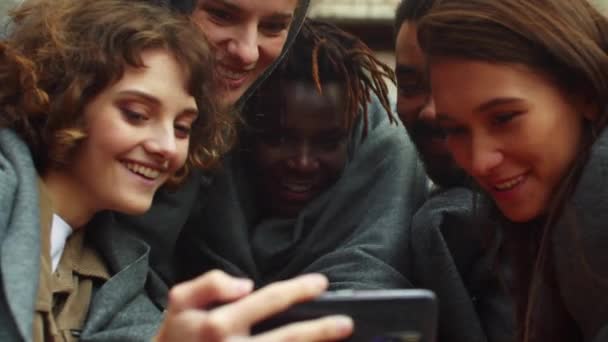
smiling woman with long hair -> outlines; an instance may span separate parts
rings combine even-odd
[[[430,62],[430,80],[438,118],[446,134],[447,145],[455,160],[476,182],[481,192],[492,200],[495,210],[485,228],[505,235],[504,252],[513,272],[505,272],[505,282],[516,298],[519,341],[605,341],[608,337],[608,231],[606,227],[606,175],[608,137],[605,128],[608,112],[608,20],[586,0],[541,0],[531,1],[509,0],[441,0],[420,23],[418,38]]]

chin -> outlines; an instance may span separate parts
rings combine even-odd
[[[513,222],[518,223],[524,223],[529,222],[535,219],[541,215],[536,211],[531,210],[527,209],[522,209],[518,210],[511,208],[500,208],[501,211],[506,218]]]
[[[115,207],[114,211],[116,211],[124,214],[131,215],[135,216],[144,214],[146,212],[150,209],[152,202],[151,198],[150,200],[132,200],[127,202],[121,203]]]

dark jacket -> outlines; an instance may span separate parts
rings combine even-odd
[[[497,254],[502,239],[499,235],[490,240],[482,230],[489,214],[485,207],[473,205],[478,199],[469,188],[453,188],[436,194],[429,198],[415,215],[409,234],[410,238],[407,247],[408,266],[403,272],[412,282],[414,286],[433,290],[439,299],[439,322],[438,337],[439,341],[473,341],[512,342],[514,337],[514,316],[512,302],[497,272],[498,263]]]

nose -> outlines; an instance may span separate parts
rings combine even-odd
[[[489,175],[497,166],[501,164],[504,158],[503,154],[498,147],[497,148],[490,138],[480,137],[479,136],[472,139],[470,155],[470,171],[472,176],[477,177],[484,177]]]
[[[235,59],[241,64],[247,66],[255,65],[259,58],[258,35],[257,26],[250,25],[250,26],[245,27],[241,30],[236,31],[227,44],[227,51],[231,58]]]
[[[290,169],[303,173],[308,173],[317,171],[319,167],[319,162],[317,158],[312,151],[308,144],[303,144],[298,146],[291,157],[287,160],[287,164]]]
[[[144,147],[147,152],[156,156],[162,162],[170,160],[177,154],[177,144],[173,126],[160,125],[153,129],[149,138],[144,143]]]
[[[431,122],[435,120],[436,118],[436,114],[435,105],[434,101],[432,97],[429,97],[427,102],[421,110],[419,116],[420,120]]]

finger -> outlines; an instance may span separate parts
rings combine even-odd
[[[299,322],[290,324],[253,337],[250,342],[292,341],[290,342],[309,341],[335,341],[344,339],[352,334],[354,327],[352,319],[346,316],[337,315],[335,316],[329,316],[314,320]]]
[[[172,288],[169,293],[169,310],[181,311],[188,309],[200,309],[205,307],[214,302],[222,302],[234,300],[250,293],[253,288],[253,284],[251,280],[232,277],[221,271],[215,270],[206,273],[192,280],[177,285]]]
[[[222,325],[233,331],[249,329],[251,325],[275,314],[284,311],[292,305],[296,303],[312,299],[322,293],[328,287],[328,282],[325,276],[318,274],[310,274],[308,275],[300,276],[290,280],[273,283],[243,298],[236,302],[219,307],[210,312],[210,320],[214,321],[218,324]]]
[[[207,316],[205,312],[201,310],[188,310],[175,314],[167,314],[160,327],[157,336],[154,340],[156,342],[184,341],[199,341],[204,332],[201,328],[204,324]]]

